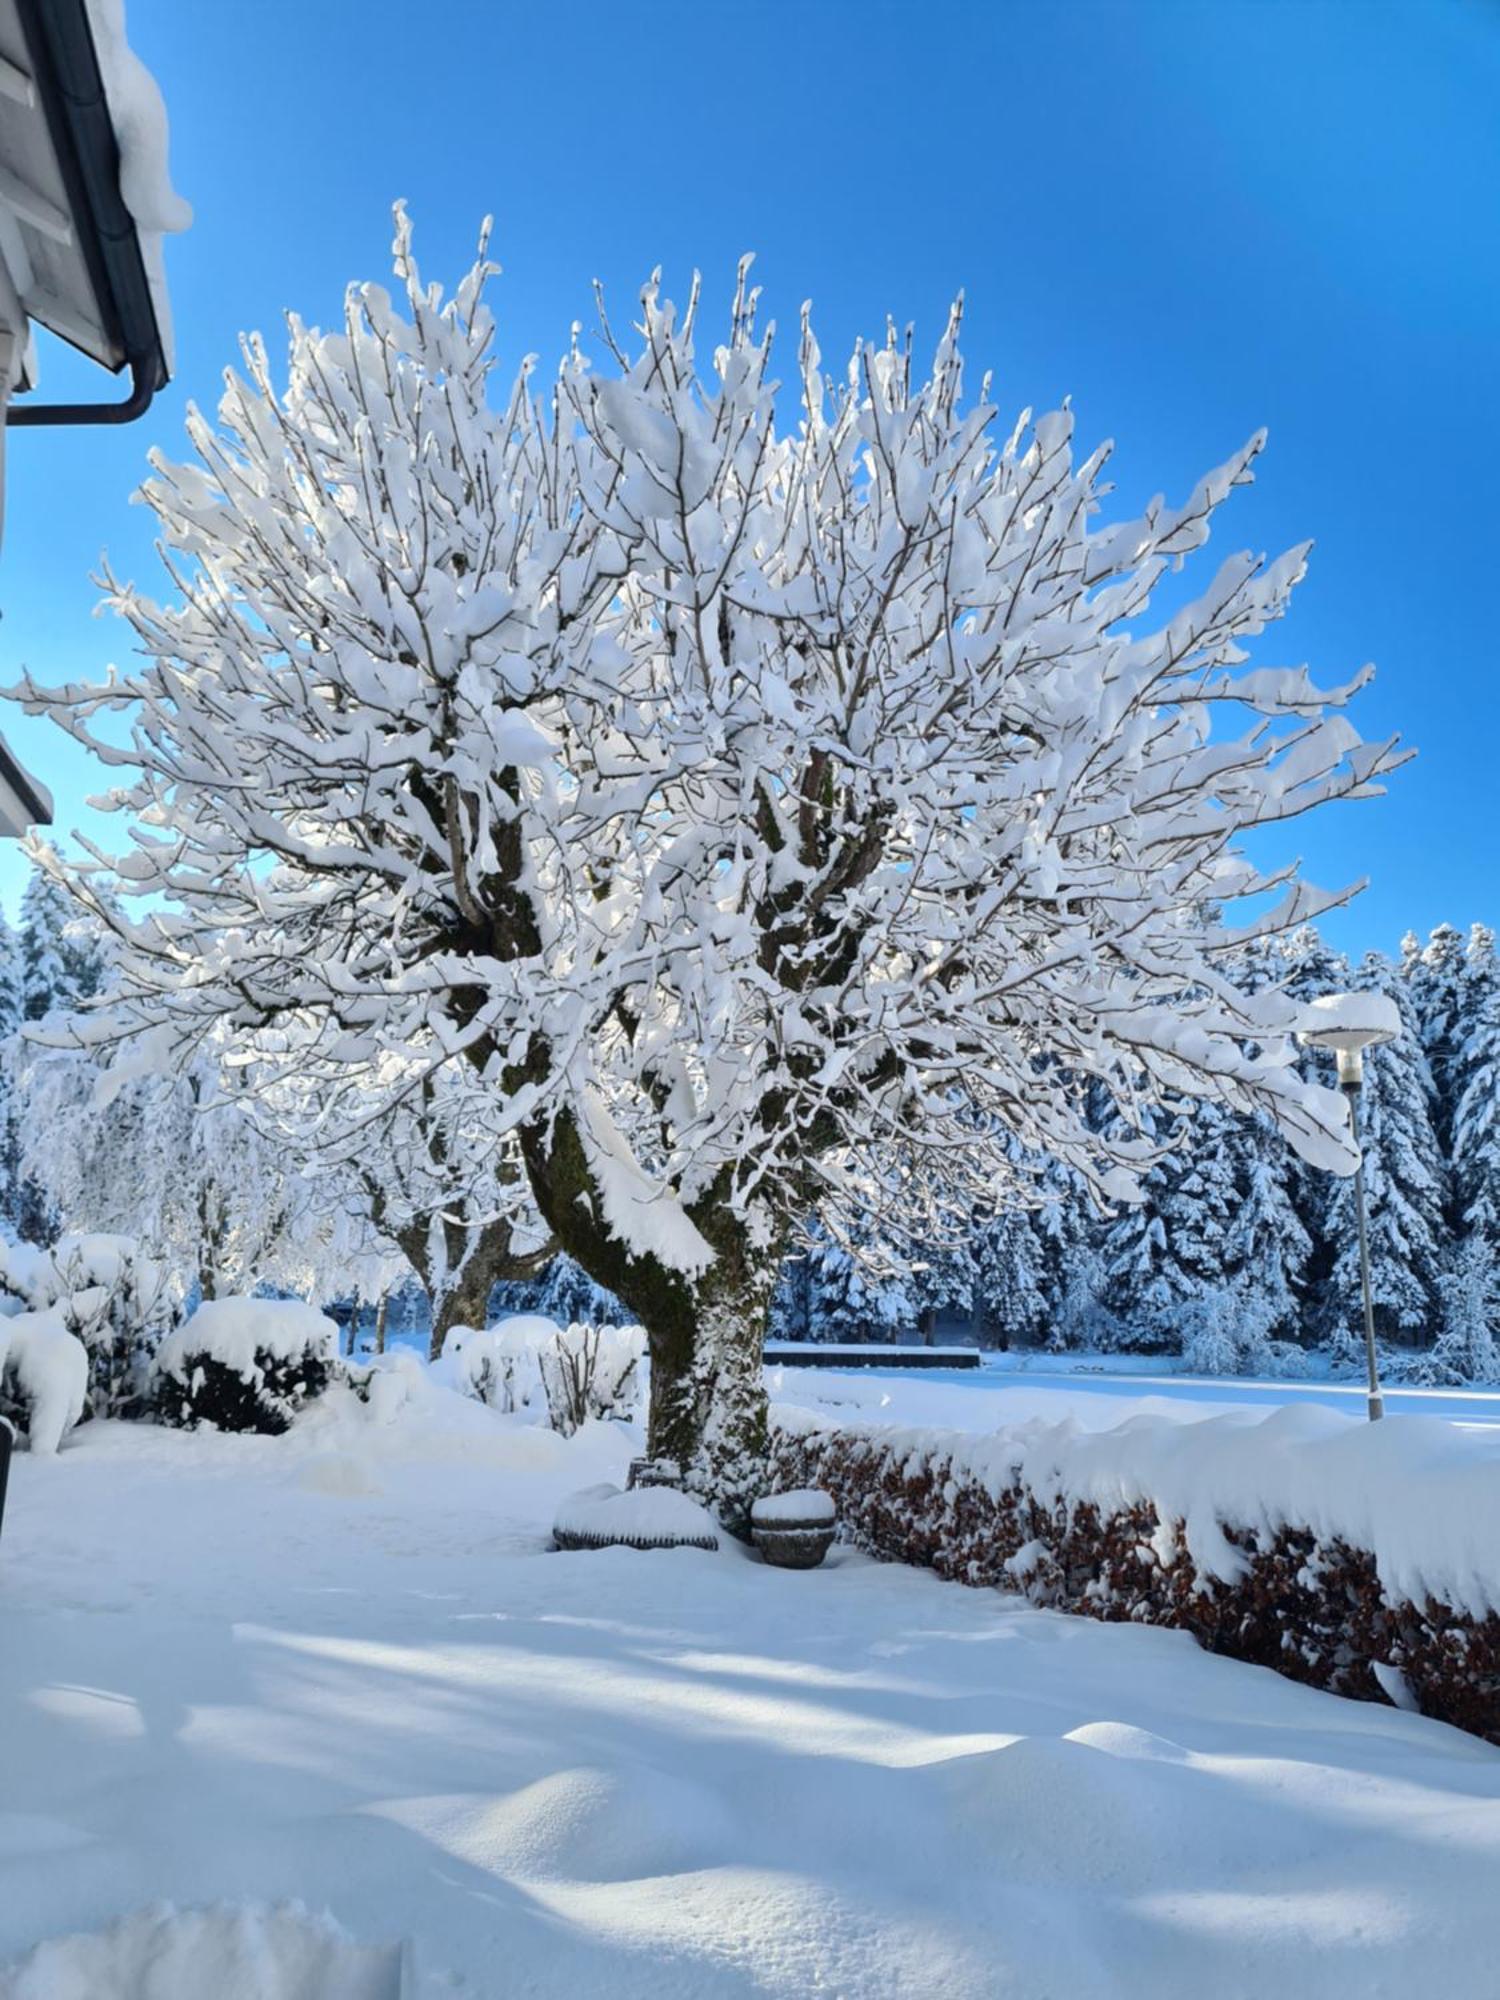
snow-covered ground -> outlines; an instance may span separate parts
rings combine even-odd
[[[843,1408],[888,1422],[984,1431],[1037,1417],[1053,1422],[1069,1416],[1088,1429],[1107,1428],[1143,1411],[1185,1421],[1238,1408],[1312,1404],[1363,1417],[1366,1397],[1363,1384],[1322,1380],[1264,1380],[1192,1377],[1168,1372],[1160,1357],[1003,1355],[987,1355],[983,1367],[968,1370],[768,1368],[768,1381],[775,1399],[822,1408]],[[1500,1425],[1500,1389],[1386,1389],[1383,1394],[1387,1413],[1443,1418],[1467,1425]]]
[[[0,1989],[6,2000],[197,2000],[241,1990],[264,2000],[409,2000],[409,1996],[830,1996],[965,2000],[1386,1995],[1478,2000],[1494,1991],[1491,1891],[1500,1858],[1500,1753],[1441,1724],[1296,1688],[1268,1672],[1203,1656],[1185,1636],[1066,1618],[838,1550],[823,1571],[775,1573],[740,1551],[556,1555],[546,1545],[554,1506],[571,1490],[624,1473],[632,1435],[597,1424],[568,1441],[442,1393],[418,1388],[387,1425],[336,1395],[278,1441],[90,1424],[54,1460],[19,1458],[0,1558],[0,1712],[5,1716],[0,1841]]]

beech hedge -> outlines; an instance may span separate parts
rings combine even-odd
[[[1209,1651],[1275,1669],[1289,1678],[1355,1698],[1411,1708],[1500,1744],[1500,1617],[1426,1596],[1418,1603],[1383,1586],[1373,1551],[1293,1523],[1218,1523],[1237,1575],[1212,1575],[1191,1552],[1184,1521],[1146,1498],[1110,1508],[1093,1499],[1036,1490],[1017,1468],[1007,1480],[986,1479],[972,1466],[973,1440],[928,1433],[916,1451],[910,1434],[804,1426],[777,1415],[770,1445],[777,1485],[824,1488],[836,1497],[843,1535],[873,1556],[930,1568],[945,1579],[1019,1592],[1035,1605],[1113,1622],[1133,1621],[1185,1630]]]

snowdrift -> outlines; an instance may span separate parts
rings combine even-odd
[[[1434,1419],[1395,1417],[1374,1425],[1306,1404],[1182,1423],[1144,1414],[1104,1432],[1037,1420],[985,1435],[832,1423],[816,1413],[778,1406],[772,1423],[775,1470],[785,1483],[822,1486],[835,1495],[847,1534],[871,1554],[930,1567],[946,1578],[1023,1592],[1035,1603],[1096,1617],[1182,1627],[1208,1647],[1344,1694],[1410,1706],[1500,1742],[1500,1439]]]

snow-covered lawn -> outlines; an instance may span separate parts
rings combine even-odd
[[[1230,1411],[1310,1404],[1364,1417],[1365,1386],[1325,1380],[1260,1380],[1173,1375],[1160,1357],[995,1355],[973,1370],[768,1367],[768,1383],[776,1400],[898,1423],[986,1431],[1037,1417],[1052,1422],[1071,1417],[1084,1429],[1107,1429],[1143,1412],[1185,1422]],[[1500,1389],[1387,1389],[1383,1392],[1387,1414],[1443,1418],[1467,1426],[1500,1426]]]
[[[563,1494],[625,1471],[631,1435],[596,1425],[571,1441],[427,1391],[386,1426],[334,1397],[280,1441],[91,1424],[53,1461],[18,1459],[0,1559],[0,1966],[21,1960],[42,1940],[124,1926],[103,1940],[49,1948],[0,1982],[5,2000],[215,2000],[237,1969],[258,2000],[394,2000],[400,1995],[672,1997],[751,1995],[1033,2000],[1486,1996],[1494,1991],[1492,1894],[1500,1855],[1500,1753],[1440,1724],[1303,1690],[1267,1672],[1202,1656],[1185,1636],[1063,1617],[838,1551],[821,1572],[775,1573],[741,1552],[553,1554],[546,1530]],[[331,1911],[352,1945],[269,1904]],[[148,1908],[164,1901],[196,1913],[225,1902],[262,1909],[172,1919]],[[129,1985],[107,1968],[151,1962],[157,1984]]]

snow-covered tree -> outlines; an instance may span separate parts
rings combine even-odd
[[[429,1354],[438,1357],[453,1326],[486,1327],[490,1297],[498,1284],[522,1282],[542,1270],[555,1257],[557,1246],[536,1219],[515,1143],[489,1132],[484,1116],[487,1098],[469,1069],[429,1065],[416,1093],[397,1101],[341,1160],[331,1182],[336,1200],[351,1181],[361,1189],[373,1228],[398,1247],[428,1295],[431,1312]],[[589,1315],[571,1310],[560,1322],[565,1325]]]
[[[1304,1316],[1312,1248],[1311,1239],[1296,1206],[1287,1147],[1269,1121],[1258,1115],[1236,1132],[1233,1153],[1234,1209],[1223,1238],[1223,1275],[1240,1298],[1256,1297],[1260,1303],[1264,1337],[1310,1341],[1312,1335]]]
[[[1430,1345],[1437,1333],[1439,1281],[1446,1264],[1447,1237],[1444,1219],[1444,1166],[1432,1123],[1433,1088],[1407,983],[1386,960],[1373,952],[1364,959],[1355,984],[1390,994],[1401,1012],[1403,1031],[1396,1040],[1366,1053],[1359,1109],[1360,1132],[1364,1154],[1372,1296],[1378,1334],[1412,1345]],[[1321,1321],[1324,1332],[1352,1352],[1361,1340],[1362,1310],[1354,1184],[1330,1180],[1324,1232],[1333,1258],[1322,1288]]]
[[[998,1202],[1016,1182],[1015,1151],[1067,1161],[1103,1199],[1135,1189],[1141,1109],[1159,1097],[1204,1095],[1274,1116],[1294,1142],[1348,1167],[1342,1107],[1286,1063],[1287,1005],[1236,986],[1231,957],[1246,935],[1285,929],[1333,901],[1247,859],[1239,840],[1331,800],[1374,792],[1395,751],[1361,744],[1342,711],[1367,675],[1326,693],[1301,668],[1247,667],[1246,644],[1283,613],[1306,556],[1230,553],[1197,593],[1152,612],[1159,581],[1197,549],[1262,449],[1258,435],[1173,505],[1105,522],[1107,447],[1076,458],[1067,410],[999,432],[987,382],[965,402],[956,311],[925,378],[894,334],[830,379],[804,321],[790,415],[779,419],[768,335],[742,278],[727,330],[700,369],[697,289],[679,313],[651,282],[628,350],[605,328],[600,366],[575,343],[545,395],[526,366],[497,403],[482,261],[446,302],[418,278],[403,217],[395,244],[399,297],[357,286],[331,335],[292,322],[287,387],[252,340],[212,423],[189,416],[196,464],[158,462],[145,492],[169,555],[171,601],[112,586],[145,659],[97,684],[15,690],[127,777],[111,803],[133,823],[128,851],[72,875],[86,904],[112,888],[145,903],[136,921],[105,909],[120,959],[99,1036],[147,1032],[163,1057],[230,1022],[262,1060],[316,1079],[328,1120],[363,1115],[386,1061],[406,1094],[431,1048],[485,1080],[497,1132],[516,1134],[538,1209],[562,1245],[646,1324],[652,1345],[650,1441],[736,1522],[759,1486],[766,1417],[759,1343],[781,1250],[800,1215],[876,1183],[891,1151],[941,1153],[946,1176]],[[1083,1114],[1088,1081],[1119,1107],[1108,1132]],[[1236,929],[1240,901],[1276,887],[1282,899]]]
[[[1036,1344],[1044,1337],[1048,1316],[1046,1252],[1032,1210],[1014,1209],[979,1223],[972,1252],[980,1316],[987,1333],[1005,1347]]]
[[[52,850],[41,846],[34,856],[52,864],[35,867],[22,897],[22,984],[25,1019],[37,1021],[56,1009],[72,1009],[98,992],[103,973],[105,946],[104,927],[69,894],[63,880],[54,871],[58,863]]]
[[[1500,1257],[1493,1242],[1475,1231],[1460,1244],[1450,1268],[1437,1279],[1442,1308],[1439,1335],[1425,1370],[1426,1378],[1440,1385],[1495,1381],[1500,1375]]]
[[[24,1017],[25,997],[21,939],[0,909],[0,1222],[14,1227],[18,1219],[20,1195],[20,1144],[17,1126],[14,1081],[14,1050],[16,1034]]]
[[[0,1039],[8,1040],[20,1025],[25,1013],[25,985],[21,938],[0,909]]]
[[[1401,971],[1409,1003],[1408,1018],[1425,1056],[1431,1083],[1432,1122],[1439,1146],[1446,1155],[1451,1137],[1452,1118],[1462,1086],[1466,973],[1464,937],[1456,928],[1443,922],[1434,928],[1423,948],[1409,933],[1402,943]]]
[[[1465,1087],[1457,1105],[1453,1126],[1452,1168],[1456,1208],[1462,1232],[1478,1234],[1500,1251],[1500,988],[1491,988],[1469,1028],[1464,1051]]]
[[[318,1300],[363,1282],[371,1284],[400,1265],[381,1249],[367,1213],[304,1170],[304,1163],[260,1129],[239,1097],[234,1072],[225,1073],[207,1047],[178,1075],[106,1076],[86,1053],[27,1051],[19,1070],[17,1101],[21,1166],[67,1231],[137,1238],[167,1268],[171,1300],[178,1305],[191,1294],[210,1299],[270,1284]]]

